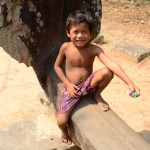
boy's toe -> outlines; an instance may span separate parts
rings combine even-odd
[[[68,145],[71,145],[72,143],[69,139],[67,142]]]
[[[110,109],[109,106],[110,105],[103,105],[102,111],[103,110],[104,111],[108,111]]]

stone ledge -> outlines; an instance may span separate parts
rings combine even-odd
[[[141,61],[150,55],[150,49],[146,48],[143,47],[138,45],[129,43],[122,41],[115,41],[114,44],[114,49],[122,51],[133,56],[137,58],[137,62],[140,62]]]
[[[146,150],[150,149],[150,144],[143,139],[140,135],[135,132],[111,110],[107,111],[109,112],[104,112],[100,110],[100,109],[93,99],[88,95],[85,95],[76,106],[72,113],[71,118],[69,124],[69,131],[73,142],[83,150],[134,150],[132,149],[141,150]],[[48,80],[47,80],[49,92],[49,96],[57,112],[58,105],[58,102],[63,88],[62,84],[54,72],[55,71],[51,71],[51,75],[49,74]]]
[[[0,128],[0,150],[75,150],[75,146],[73,145],[70,146],[62,143],[60,142],[60,138],[59,136],[60,132],[56,131],[56,120],[53,119],[53,116],[50,118],[42,114],[41,114],[28,119],[23,120],[16,123],[5,126]]]

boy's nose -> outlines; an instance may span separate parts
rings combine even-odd
[[[77,33],[79,34],[76,36],[81,37],[83,36],[82,33]]]

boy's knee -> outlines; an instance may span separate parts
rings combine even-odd
[[[57,118],[57,125],[61,128],[62,128],[66,126],[68,122],[68,120],[64,118]]]
[[[104,68],[103,70],[103,74],[106,78],[113,79],[114,75],[112,71],[107,68]]]

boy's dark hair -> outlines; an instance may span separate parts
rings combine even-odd
[[[85,22],[89,27],[90,32],[92,33],[92,31],[94,27],[94,23],[92,18],[91,13],[83,10],[77,10],[69,14],[69,15],[67,19],[66,25],[66,29],[68,32],[69,33],[70,33],[70,29],[71,25],[75,25],[79,24],[83,22]]]

